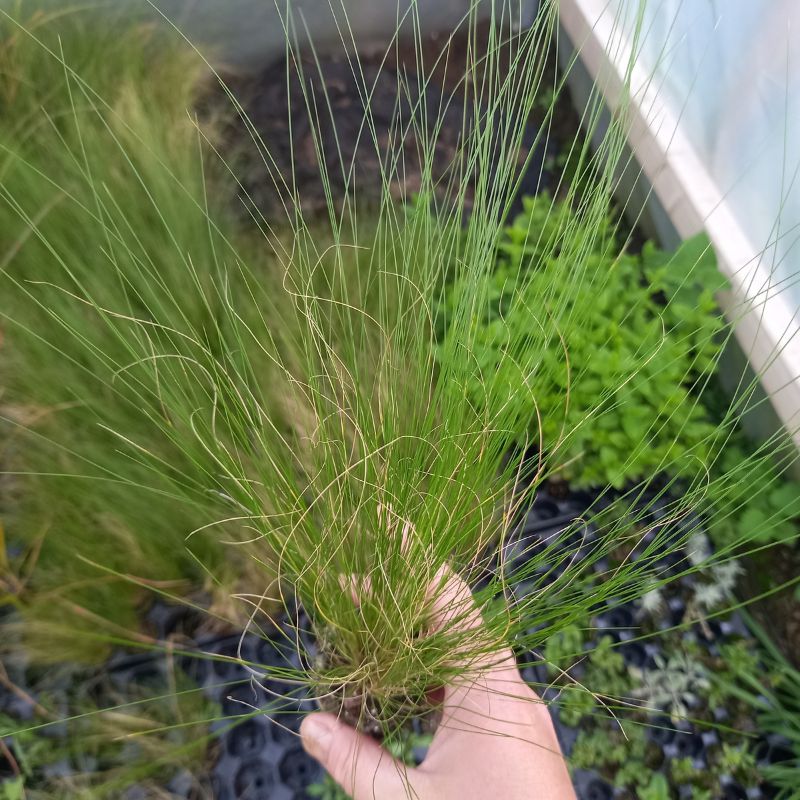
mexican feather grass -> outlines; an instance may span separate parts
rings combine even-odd
[[[205,608],[219,621],[264,634],[282,606],[301,601],[321,653],[285,681],[306,683],[366,730],[391,731],[428,708],[431,691],[511,642],[536,652],[550,636],[601,606],[637,597],[668,579],[656,566],[659,557],[682,548],[692,531],[684,522],[709,493],[743,477],[715,469],[744,407],[756,403],[750,379],[714,424],[680,448],[662,447],[674,407],[641,430],[641,449],[660,447],[664,481],[630,488],[594,519],[598,538],[586,548],[577,523],[549,541],[522,545],[514,536],[522,512],[546,478],[559,472],[586,420],[567,425],[571,389],[591,377],[591,363],[572,363],[563,330],[582,328],[580,293],[600,292],[610,277],[595,257],[598,250],[618,255],[627,238],[610,210],[620,168],[631,165],[625,150],[625,101],[600,136],[601,104],[596,97],[584,111],[584,127],[595,134],[566,143],[571,174],[558,181],[557,193],[574,211],[529,230],[520,244],[550,263],[551,282],[535,281],[536,263],[522,259],[501,309],[494,308],[493,280],[505,222],[535,151],[525,139],[530,119],[548,94],[537,143],[545,147],[563,82],[548,83],[548,60],[558,32],[556,4],[544,1],[533,27],[518,29],[513,9],[498,5],[482,36],[473,9],[459,25],[468,43],[467,71],[434,115],[420,98],[450,52],[447,38],[438,57],[398,71],[398,112],[389,131],[377,130],[369,113],[371,92],[346,23],[339,30],[366,111],[359,135],[381,162],[380,202],[370,209],[359,201],[359,165],[330,158],[330,144],[314,136],[326,213],[311,219],[290,174],[278,174],[270,147],[251,125],[252,147],[286,200],[283,218],[266,219],[246,197],[235,210],[236,170],[220,156],[222,120],[197,113],[204,87],[219,80],[179,34],[129,25],[98,33],[86,13],[3,15],[0,51],[0,279],[2,283],[2,458],[15,496],[7,530],[26,543],[25,590],[15,596],[29,649],[42,660],[101,659],[112,643],[148,644],[137,631],[138,608],[151,593]],[[446,564],[472,585],[486,624],[479,630],[452,623],[432,630],[430,619]],[[659,359],[667,315],[650,319],[652,333],[600,391],[588,421],[603,419],[627,383]],[[314,95],[294,39],[303,23],[285,16],[287,69],[302,76],[293,102],[306,105],[315,131],[337,122],[328,98]],[[595,583],[591,569],[621,547],[639,544],[652,493],[672,497],[661,533]],[[555,368],[564,387],[562,425],[545,440],[538,414],[537,385]],[[458,147],[444,171],[433,162],[444,109],[458,100],[466,107]],[[710,376],[706,367],[675,376],[666,362],[650,379],[674,381],[683,404],[700,404]],[[485,367],[479,330],[492,312],[504,370]],[[732,323],[720,322],[686,336],[727,339]],[[227,119],[249,124],[236,96],[227,92]],[[784,452],[772,441],[752,456],[754,462]],[[414,4],[403,20],[420,43]],[[412,159],[420,178],[399,193]],[[510,318],[529,320],[525,326],[502,325]]]

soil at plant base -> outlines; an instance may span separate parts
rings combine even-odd
[[[386,730],[380,719],[378,710],[371,701],[367,698],[346,695],[346,688],[341,691],[320,697],[317,702],[321,710],[335,714],[339,719],[379,740],[384,737]],[[402,717],[406,720],[397,730],[391,731],[401,739],[406,735],[418,733],[429,734],[435,733],[441,720],[441,709],[432,705],[425,708],[410,708]]]
[[[475,179],[459,161],[464,132],[474,125],[472,105],[462,86],[469,55],[467,35],[452,38],[446,59],[438,59],[446,41],[441,37],[428,36],[419,52],[413,42],[401,41],[392,50],[358,56],[359,81],[354,78],[354,65],[343,55],[302,59],[302,74],[282,60],[254,76],[226,76],[226,83],[241,104],[253,129],[237,116],[225,127],[221,151],[243,188],[237,199],[248,215],[253,207],[268,220],[284,219],[292,196],[298,197],[304,215],[325,214],[329,197],[319,175],[322,166],[327,173],[331,195],[336,208],[357,195],[360,208],[375,205],[381,200],[388,157],[400,151],[402,155],[389,181],[388,193],[397,200],[410,200],[422,183],[420,155],[425,142],[433,143],[433,178],[441,188],[441,199],[452,196],[451,180],[466,176],[464,215],[470,212]],[[547,166],[556,159],[554,141],[573,142],[580,123],[567,93],[562,93],[547,135],[536,139],[548,105],[545,98],[529,119],[517,161],[522,179],[516,205],[521,208],[521,198],[546,188],[554,190]],[[543,86],[551,90],[556,80],[555,57],[549,61]],[[420,97],[417,75],[419,61],[430,78]],[[417,124],[425,116],[424,131],[409,125],[415,103],[426,109],[413,115]],[[212,108],[229,106],[229,99],[223,95],[205,100]],[[255,134],[270,151],[268,160],[253,141]],[[363,124],[367,108],[374,128],[373,133]],[[360,86],[374,87],[366,99]],[[488,28],[482,28],[477,37],[486,36]]]

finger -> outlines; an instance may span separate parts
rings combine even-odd
[[[368,596],[372,590],[372,582],[370,576],[360,577],[354,574],[349,575],[340,574],[338,577],[338,583],[342,591],[350,594],[353,603],[357,608],[362,606],[362,597]]]
[[[300,730],[303,746],[310,755],[317,759],[343,790],[357,800],[389,800],[414,797],[413,786],[416,770],[408,767],[392,757],[373,739],[327,713],[315,713],[306,717],[301,724]]]
[[[507,693],[518,689],[521,682],[514,657],[509,647],[491,641],[487,635],[483,619],[467,583],[444,564],[429,588],[429,596],[432,608],[432,630],[449,632],[463,639],[463,653],[455,658],[456,666],[463,670],[463,674],[444,688],[445,711],[450,705],[464,705],[469,694],[469,701],[466,705],[475,710],[485,709],[491,693],[503,692]]]

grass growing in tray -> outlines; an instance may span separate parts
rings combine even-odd
[[[253,225],[243,226],[227,203],[236,179],[220,159],[215,119],[198,120],[192,110],[206,75],[204,62],[176,37],[142,28],[98,32],[84,13],[2,19],[0,51],[0,279],[2,286],[3,459],[18,496],[7,528],[26,544],[23,591],[15,595],[31,649],[40,659],[100,658],[113,641],[143,642],[135,632],[138,606],[150,592],[210,607],[211,616],[266,631],[277,608],[296,594],[308,613],[323,655],[297,676],[367,729],[390,731],[429,706],[426,694],[511,640],[533,650],[600,604],[641,595],[668,578],[654,573],[656,558],[683,545],[690,533],[680,523],[707,493],[743,476],[713,470],[750,392],[744,391],[712,424],[701,414],[705,386],[730,328],[705,294],[701,314],[674,320],[681,291],[708,275],[705,245],[683,257],[681,285],[671,286],[663,315],[647,293],[635,293],[625,315],[609,309],[621,331],[628,316],[648,322],[633,356],[596,376],[601,350],[575,368],[566,332],[596,326],[597,309],[584,298],[614,289],[619,303],[637,272],[610,212],[616,169],[624,160],[625,102],[594,153],[582,137],[565,144],[574,181],[557,189],[564,202],[504,234],[503,224],[525,167],[527,122],[546,88],[553,96],[538,137],[544,142],[561,87],[543,83],[557,23],[556,4],[545,2],[532,28],[518,31],[508,8],[499,9],[484,39],[469,14],[467,70],[454,92],[467,100],[459,146],[445,172],[431,168],[439,119],[414,102],[387,132],[376,130],[368,110],[359,135],[384,154],[381,202],[367,213],[359,204],[357,171],[317,154],[323,192],[337,179],[351,190],[320,219],[305,219],[291,176],[271,173],[290,199],[283,219],[264,219],[245,201]],[[681,489],[656,539],[596,583],[590,567],[637,533],[636,487],[598,518],[598,543],[580,555],[570,531],[508,559],[518,515],[546,477],[580,456],[582,425],[599,429],[631,392],[662,391],[666,381],[673,389],[657,416],[635,422],[654,458],[635,448],[619,463],[586,473],[614,484],[670,472],[679,439]],[[473,583],[487,625],[464,633],[456,623],[426,633],[445,563]],[[563,366],[561,408],[538,404],[543,363]],[[418,97],[435,65],[397,72],[402,92]],[[422,178],[398,198],[412,134]],[[312,121],[333,113],[325,98],[301,93],[292,102],[309,104]],[[354,56],[351,69],[368,108],[371,87]],[[583,113],[589,131],[598,129],[596,97]],[[269,171],[271,142],[252,141]],[[679,322],[691,359],[673,338]],[[564,570],[552,584],[542,577],[557,564]],[[288,44],[288,69],[304,69]],[[507,289],[498,286],[498,253]]]

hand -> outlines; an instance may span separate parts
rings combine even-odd
[[[505,800],[574,800],[575,795],[548,710],[532,689],[521,679],[512,652],[508,648],[479,665],[453,685],[445,687],[441,721],[422,766],[412,768],[397,761],[373,739],[327,713],[315,713],[305,718],[300,729],[304,749],[321,763],[338,784],[356,800],[484,800],[495,797]],[[455,608],[469,606],[467,614],[458,615],[469,627],[483,624],[467,585],[450,573],[445,590],[434,603],[440,625]]]

